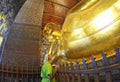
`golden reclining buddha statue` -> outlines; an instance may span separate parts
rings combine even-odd
[[[111,54],[108,55],[113,55],[113,53],[112,52],[115,46],[120,46],[120,0],[82,0],[70,10],[67,15],[64,23],[62,27],[62,30],[58,29],[55,28],[59,27],[59,25],[50,23],[46,25],[44,30],[44,34],[51,43],[53,45],[57,45],[55,44],[57,40],[57,44],[58,46],[56,50],[53,46],[50,48],[53,48],[49,50],[49,53],[53,53],[56,59],[58,58],[56,57],[65,56],[61,59],[68,60],[76,60],[84,57],[87,58],[93,55],[94,55],[99,58],[101,57],[100,54],[104,51]],[[51,28],[49,28],[49,25],[51,25]],[[46,30],[48,31],[46,34]]]

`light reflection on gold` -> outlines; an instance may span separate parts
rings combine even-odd
[[[83,31],[82,26],[81,28],[73,30],[73,35],[77,36]]]
[[[114,13],[113,15],[112,10],[110,7],[109,9],[105,11],[96,17],[94,17],[96,18],[92,20],[94,21],[90,22],[95,26],[96,26],[96,30],[103,28],[105,28],[105,26],[110,24],[113,20]]]
[[[63,49],[66,50],[66,57],[69,59],[78,59],[84,57],[89,57],[93,54],[96,55],[101,54],[102,51],[109,51],[113,49],[114,49],[115,46],[120,46],[120,43],[118,43],[120,40],[120,35],[119,37],[120,30],[120,26],[119,28],[120,22],[120,10],[119,3],[120,5],[120,0],[96,0],[96,2],[89,1],[83,2],[82,2],[76,6],[69,12],[63,25],[62,34],[62,40],[64,41],[60,41],[63,43]],[[88,5],[92,4],[91,5],[91,6]],[[85,4],[80,4],[83,3]]]

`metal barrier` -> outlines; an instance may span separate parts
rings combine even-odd
[[[97,59],[96,61],[94,56],[91,57],[91,62],[87,63],[85,59],[83,57],[82,62],[80,65],[77,61],[74,65],[74,63],[64,63],[60,65],[60,69],[57,73],[56,76],[57,82],[120,82],[120,53],[118,48],[115,48],[116,54],[112,56],[108,57],[106,57],[106,53],[104,52],[102,52],[102,59],[98,60]]]

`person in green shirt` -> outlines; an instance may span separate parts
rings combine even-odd
[[[42,65],[41,72],[42,81],[40,82],[55,82],[55,80],[53,78],[55,74],[53,72],[52,61],[51,60],[52,58],[49,54],[48,59],[48,61],[47,61]]]

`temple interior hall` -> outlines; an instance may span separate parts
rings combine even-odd
[[[42,82],[41,71],[43,65],[49,58],[50,55],[51,59],[53,70],[57,67],[59,67],[54,75],[55,82],[120,82],[120,0],[0,0],[0,82]]]

